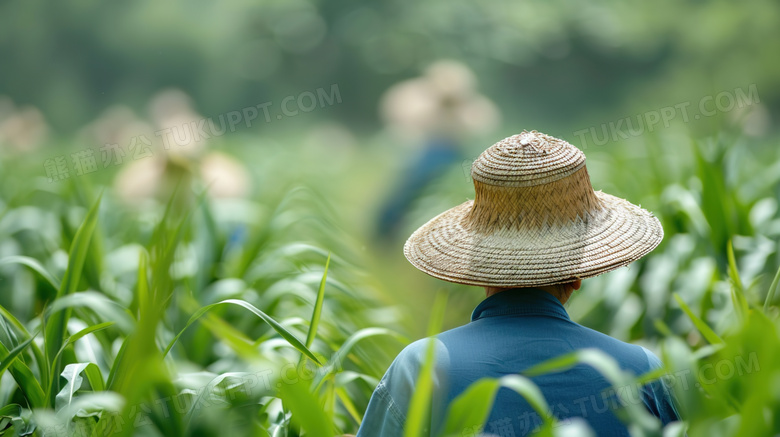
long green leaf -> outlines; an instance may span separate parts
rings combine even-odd
[[[277,333],[295,348],[320,365],[322,364],[318,359],[304,344],[272,318],[246,301],[235,299],[230,299],[208,305],[201,308],[191,317],[184,327],[173,339],[163,353],[163,357],[167,355],[170,350],[175,344],[179,338],[186,330],[191,325],[206,313],[217,306],[225,304],[230,304],[242,307],[250,311],[272,327]]]
[[[513,390],[525,398],[529,404],[538,414],[547,425],[552,425],[552,418],[550,415],[551,410],[546,400],[538,386],[529,379],[518,375],[508,375],[503,377],[499,381],[501,386],[509,388]]]
[[[764,312],[768,311],[769,307],[774,301],[775,295],[777,291],[778,287],[780,287],[780,268],[779,268],[771,285],[769,289],[763,306]]]
[[[86,375],[91,387],[93,392],[105,391],[105,381],[103,377],[102,372],[98,366],[93,363],[89,363],[89,365],[84,369],[83,373]]]
[[[39,261],[33,258],[24,256],[8,256],[0,260],[0,265],[5,264],[21,264],[26,266],[36,272],[52,286],[54,290],[59,290],[60,286],[59,281],[47,271]]]
[[[723,344],[724,342],[707,324],[694,314],[692,310],[688,306],[677,293],[674,293],[674,297],[682,309],[689,317],[695,326],[710,344]]]
[[[40,367],[42,375],[42,379],[41,383],[44,387],[48,385],[48,374],[44,371],[47,366],[43,354],[38,346],[35,342],[32,342],[30,346],[37,362]],[[32,337],[23,324],[5,308],[0,304],[0,314],[4,317],[26,338]]]
[[[80,339],[87,335],[107,328],[114,325],[116,322],[106,322],[90,326],[81,330],[68,338],[52,361],[54,364],[58,363],[59,358],[66,348]],[[99,391],[104,389],[103,387],[102,376]],[[47,389],[50,393],[54,388],[50,385]],[[51,375],[50,380],[55,380],[54,375]],[[55,369],[55,366],[51,367]],[[91,385],[92,381],[90,381]]]
[[[99,197],[89,211],[86,216],[83,222],[77,231],[71,244],[67,267],[57,295],[59,297],[75,292],[81,277],[81,273],[84,267],[84,263],[92,236],[97,225],[99,207],[101,200]]]
[[[14,361],[33,341],[35,336],[32,336],[25,341],[21,343],[13,349],[6,355],[4,352],[2,355],[2,359],[0,359],[0,377],[11,365]]]
[[[355,420],[359,426],[362,421],[360,414],[351,399],[349,394],[344,387],[336,387],[335,391],[338,398],[342,403],[343,406],[353,420]]]
[[[76,291],[79,283],[92,236],[97,225],[98,213],[100,202],[100,196],[87,214],[83,222],[77,231],[71,244],[67,266],[64,276],[57,293],[57,299],[71,294]],[[66,326],[71,311],[53,313],[46,324],[45,337],[45,352],[48,363],[59,350],[66,336]],[[60,372],[60,368],[54,368],[55,375]],[[58,381],[53,383],[58,386]],[[55,399],[51,399],[52,404]]]
[[[316,437],[331,437],[335,435],[333,428],[333,422],[332,418],[328,416],[313,393],[311,393],[304,381],[300,381],[292,384],[282,384],[280,391],[280,396],[285,406],[291,413],[291,420],[294,425],[305,431],[307,436]]]
[[[52,303],[47,309],[46,313],[51,320],[58,314],[76,308],[89,308],[100,319],[107,321],[113,321],[119,329],[126,333],[131,333],[136,325],[132,317],[125,308],[118,303],[110,299],[101,293],[93,291],[83,291],[59,298]]]
[[[10,404],[0,408],[0,434],[1,436],[12,423],[15,427],[19,426],[19,427],[23,426],[23,421],[21,417],[22,413],[22,407],[18,404]],[[22,435],[19,428],[17,431],[18,435]]]
[[[28,366],[20,360],[13,360],[10,365],[9,371],[33,408],[44,408],[47,404],[47,399],[39,382]],[[5,357],[11,354],[4,345],[0,342],[0,356]]]
[[[117,386],[121,385],[120,381],[123,375],[120,369],[125,359],[126,353],[132,337],[128,335],[123,341],[111,367],[106,385],[110,390],[114,390]]]
[[[185,428],[189,428],[193,420],[203,406],[210,404],[208,397],[213,395],[216,387],[224,381],[234,378],[244,383],[247,381],[247,373],[233,372],[228,372],[219,375],[214,378],[205,386],[201,389],[197,390],[197,393],[189,404],[191,405],[185,416]],[[265,390],[271,387],[254,387],[255,391],[265,394]],[[247,394],[254,388],[252,387],[243,387]]]
[[[449,407],[445,427],[442,435],[448,437],[462,436],[465,430],[474,430],[482,427],[489,417],[494,402],[495,396],[500,386],[499,380],[491,378],[485,378],[477,381],[470,385],[466,390],[453,400]]]
[[[744,295],[744,287],[738,271],[738,269],[734,253],[732,240],[728,244],[727,253],[729,268],[729,274],[732,285],[731,291],[732,301],[740,323],[743,323],[746,319],[749,311],[749,307]]]
[[[22,410],[20,405],[16,404],[10,404],[0,408],[0,417],[5,417],[20,416]]]
[[[328,270],[331,257],[329,253],[325,266],[322,278],[319,286],[316,300],[313,311],[310,325],[305,344],[307,348],[310,348],[314,341],[319,323],[324,299],[324,294]]]
[[[447,296],[444,292],[439,292],[436,297],[428,327],[428,336],[425,359],[415,384],[415,390],[410,401],[404,432],[404,437],[415,437],[426,436],[430,434],[430,407],[434,389],[433,376],[435,361],[436,338],[431,338],[441,330],[446,306]]]
[[[529,379],[519,375],[508,375],[498,379],[492,378],[484,378],[477,381],[470,386],[453,401],[449,407],[445,427],[441,435],[445,437],[461,437],[466,429],[474,431],[482,428],[489,417],[498,390],[502,387],[509,388],[522,396],[536,412],[542,421],[544,427],[551,429],[554,424],[550,409],[540,389]]]
[[[364,328],[353,334],[343,343],[328,364],[328,366],[334,370],[342,365],[342,361],[346,358],[354,347],[360,342],[369,338],[381,336],[385,336],[394,338],[403,344],[407,344],[411,341],[406,337],[390,329],[377,327],[372,327],[368,328]]]
[[[527,376],[533,376],[561,372],[569,369],[578,364],[585,364],[591,366],[603,376],[610,383],[613,388],[628,387],[636,383],[636,377],[623,370],[614,358],[597,349],[583,349],[572,353],[543,362],[523,372]],[[640,428],[646,433],[654,434],[658,432],[661,423],[651,415],[642,404],[627,402],[621,406],[627,415],[623,420]]]
[[[370,328],[365,328],[353,334],[345,341],[328,362],[325,367],[326,372],[318,372],[318,376],[315,379],[315,391],[319,390],[325,382],[338,373],[343,369],[343,362],[358,342],[369,338],[381,336],[386,336],[394,338],[403,344],[407,344],[411,341],[406,337],[394,331],[384,328],[372,327]]]

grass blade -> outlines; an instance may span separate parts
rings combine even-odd
[[[45,269],[39,261],[33,258],[24,256],[9,256],[0,260],[0,265],[7,264],[20,264],[28,267],[37,273],[43,278],[52,286],[54,290],[59,290],[61,285],[59,281]]]
[[[342,403],[345,409],[356,423],[360,425],[362,421],[360,414],[352,401],[349,396],[346,390],[342,387],[338,387],[336,390],[336,394],[338,398]]]
[[[33,408],[44,408],[47,404],[47,399],[39,382],[33,373],[27,365],[19,360],[11,360],[9,370],[17,384]],[[0,343],[0,356],[7,357],[11,354],[2,343]]]
[[[107,328],[114,325],[116,322],[106,322],[90,326],[69,337],[58,352],[51,363],[57,364],[62,353],[67,347],[87,335]],[[49,385],[47,389],[49,394],[50,394],[53,387]],[[51,375],[49,380],[54,381],[56,375]],[[100,390],[104,390],[101,376],[101,386]],[[56,367],[52,365],[52,369]],[[100,372],[98,367],[97,371]],[[90,382],[92,384],[91,379]]]
[[[441,330],[447,298],[445,292],[439,292],[436,297],[428,327],[428,339],[425,359],[417,379],[414,393],[410,402],[404,432],[404,437],[417,437],[430,435],[430,406],[434,388],[433,375],[435,360],[436,339],[432,337]]]
[[[76,291],[81,275],[91,239],[97,224],[99,206],[101,200],[99,197],[87,214],[82,224],[77,231],[71,244],[68,265],[58,291],[58,297],[70,294]]]
[[[100,319],[114,322],[124,333],[132,333],[135,323],[132,317],[123,306],[107,297],[101,293],[93,291],[85,291],[72,294],[55,300],[47,310],[46,312],[51,320],[57,315],[75,308],[89,308]]]
[[[779,268],[771,285],[769,289],[763,306],[764,312],[767,312],[769,307],[773,302],[778,288],[780,285],[780,268]]]
[[[26,338],[32,337],[23,324],[5,308],[0,304],[0,314],[4,317]],[[42,369],[46,368],[47,366],[42,352],[36,343],[32,342],[30,346],[37,362]],[[44,386],[48,386],[47,373],[41,371],[41,384]]]
[[[494,402],[496,394],[500,386],[499,381],[491,378],[487,378],[476,381],[472,384],[451,403],[448,410],[447,419],[443,435],[447,437],[454,436],[462,436],[464,430],[474,430],[475,427],[482,427],[488,418]]]
[[[540,389],[529,379],[519,375],[508,375],[498,379],[492,378],[484,378],[475,382],[453,401],[448,411],[446,424],[442,437],[458,437],[463,435],[465,430],[474,430],[478,427],[482,428],[489,417],[499,388],[506,387],[521,395],[537,413],[543,422],[543,427],[550,429],[554,424],[550,414],[550,409]]]
[[[14,361],[33,341],[35,336],[32,336],[25,341],[21,343],[13,349],[7,354],[3,353],[3,357],[0,361],[0,376],[9,368]]]
[[[305,431],[307,436],[316,437],[331,437],[335,435],[333,427],[333,420],[325,412],[315,396],[303,382],[301,381],[291,384],[283,384],[280,390],[280,396],[285,406],[291,413],[291,420],[294,425]]]
[[[89,381],[92,391],[96,392],[101,391],[105,391],[105,381],[103,377],[102,373],[100,369],[97,365],[93,363],[89,363],[89,365],[84,369],[84,373]]]
[[[80,280],[91,239],[97,225],[98,213],[101,198],[98,199],[87,214],[83,222],[77,231],[71,244],[67,266],[64,276],[57,293],[57,299],[75,292]],[[48,364],[60,349],[66,335],[66,327],[69,316],[70,310],[52,314],[46,325],[44,341],[45,345],[45,353]],[[54,374],[60,373],[60,368],[54,368]],[[59,381],[52,381],[53,385],[58,385]],[[55,399],[51,399],[52,404]]]
[[[677,293],[674,293],[674,297],[682,309],[688,316],[699,331],[709,343],[714,345],[719,344],[723,344],[724,342],[708,325],[693,313],[693,312]]]
[[[508,375],[501,378],[499,381],[502,387],[510,388],[525,398],[529,404],[540,416],[546,425],[552,426],[553,422],[550,416],[550,409],[544,396],[538,386],[529,379],[518,375]]]
[[[184,327],[173,339],[163,353],[163,357],[167,355],[170,350],[175,344],[179,338],[186,330],[191,325],[206,313],[217,306],[225,304],[230,304],[239,306],[248,310],[268,324],[283,338],[295,348],[319,365],[323,365],[317,358],[301,341],[272,318],[246,301],[235,299],[230,299],[208,305],[201,308],[191,317]]]
[[[345,341],[332,357],[326,365],[327,372],[318,372],[318,376],[315,379],[316,390],[319,390],[324,383],[335,374],[339,373],[343,367],[342,362],[348,356],[352,349],[356,344],[364,339],[381,336],[388,336],[396,339],[403,344],[408,344],[411,340],[391,330],[384,328],[372,327],[370,328],[365,328],[353,334]]]
[[[627,387],[636,383],[636,378],[622,369],[615,359],[598,349],[584,349],[546,361],[523,372],[526,377],[565,371],[579,364],[584,364],[593,368],[603,376],[613,388]],[[625,412],[627,415],[621,417],[628,425],[640,427],[643,433],[638,435],[658,434],[660,424],[641,403],[626,402],[621,409],[614,412]],[[533,390],[529,391],[527,387],[517,387],[533,395]],[[544,404],[539,404],[538,397],[536,408],[542,408]],[[545,412],[541,417],[545,417],[549,413]],[[545,430],[549,430],[549,424]]]
[[[749,307],[744,295],[744,287],[739,274],[733,248],[733,242],[729,240],[727,251],[729,276],[732,284],[731,293],[732,301],[740,323],[743,323],[746,319],[749,311]]]
[[[307,348],[310,348],[315,338],[321,314],[324,298],[324,293],[329,265],[331,258],[329,253],[325,266],[322,278],[320,283],[316,300],[314,307],[310,325],[305,344]]]
[[[3,434],[11,424],[15,427],[19,427],[17,431],[17,435],[27,435],[21,433],[24,431],[20,428],[25,425],[21,417],[22,413],[22,407],[18,404],[10,404],[0,408],[0,435],[5,435]]]

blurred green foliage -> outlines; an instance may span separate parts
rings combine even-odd
[[[152,1],[122,2],[79,1],[54,4],[40,0],[0,4],[0,94],[42,108],[55,127],[70,132],[91,120],[104,108],[121,101],[140,111],[155,92],[175,86],[193,96],[201,113],[216,114],[337,83],[350,104],[337,107],[334,116],[356,128],[376,127],[376,100],[391,84],[417,74],[422,67],[439,58],[460,59],[476,71],[488,96],[495,99],[510,120],[520,120],[544,132],[560,126],[576,128],[741,87],[757,84],[763,102],[776,111],[780,106],[780,6],[773,0],[620,2],[611,0],[493,1],[478,4],[459,0],[363,2],[345,1],[274,0],[196,3],[180,0],[162,3]],[[717,125],[702,123],[701,129],[716,131]]]

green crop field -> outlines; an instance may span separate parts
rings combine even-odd
[[[565,306],[573,321],[618,339],[646,347],[661,357],[665,368],[640,376],[627,374],[611,356],[586,349],[502,378],[480,380],[450,404],[442,436],[513,437],[524,433],[485,426],[498,389],[516,390],[536,411],[523,432],[543,436],[595,436],[583,420],[560,421],[533,378],[585,363],[600,372],[613,388],[584,400],[596,410],[616,412],[633,436],[780,436],[780,56],[780,6],[769,0],[618,2],[610,0],[465,2],[264,0],[256,2],[48,2],[28,0],[0,4],[0,436],[326,437],[356,434],[374,389],[397,354],[411,342],[465,324],[485,290],[436,280],[416,270],[403,256],[403,243],[413,231],[436,215],[475,196],[469,168],[476,157],[495,142],[526,129],[544,132],[583,149],[593,187],[641,206],[658,216],[666,233],[661,246],[635,264],[586,281]],[[432,354],[416,379],[404,437],[426,436],[434,382]],[[638,394],[644,384],[663,379],[673,392],[683,420],[664,427],[643,406]]]
[[[25,164],[7,160],[2,167],[2,328],[0,332],[2,427],[7,435],[330,435],[355,432],[373,388],[395,354],[425,327],[431,334],[464,321],[466,309],[454,320],[443,321],[443,307],[466,308],[462,295],[473,290],[441,287],[434,304],[435,287],[426,282],[430,296],[416,323],[402,316],[404,305],[383,295],[406,285],[372,278],[365,245],[349,231],[326,193],[300,184],[272,196],[230,201],[212,199],[194,179],[176,184],[168,201],[138,212],[120,204],[113,191],[77,178],[60,183],[25,184]],[[635,435],[692,435],[768,435],[778,432],[780,370],[777,298],[777,236],[780,231],[777,196],[780,162],[773,149],[747,141],[723,138],[702,143],[689,142],[671,156],[663,146],[648,144],[642,153],[656,169],[668,166],[667,159],[679,160],[676,173],[628,171],[593,177],[595,185],[618,187],[628,198],[648,199],[642,204],[658,212],[667,233],[664,244],[648,258],[634,266],[586,282],[568,309],[577,321],[616,337],[646,345],[661,354],[686,423],[663,430],[643,409],[629,403],[621,410]],[[619,392],[639,382],[621,372],[609,357],[592,351],[545,363],[513,379],[482,382],[451,406],[447,435],[460,435],[485,421],[494,391],[502,384],[518,391],[543,413],[550,408],[527,377],[538,372],[553,372],[584,361],[598,368]],[[591,159],[594,169],[622,157],[594,152]],[[550,419],[539,432],[546,436],[569,428]],[[455,168],[445,177],[455,183],[463,174]],[[398,262],[383,266],[398,272],[410,268]],[[425,384],[417,394],[425,406]]]

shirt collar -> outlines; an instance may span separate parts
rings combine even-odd
[[[535,288],[512,289],[499,292],[483,300],[472,313],[471,320],[475,321],[482,318],[511,315],[543,315],[561,318],[566,320],[570,319],[565,309],[559,300],[551,294],[543,290]]]

